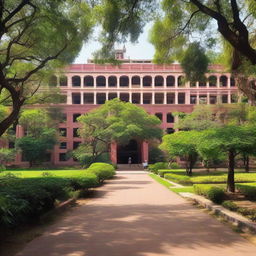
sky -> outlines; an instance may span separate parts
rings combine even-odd
[[[148,41],[148,36],[150,27],[151,28],[152,24],[147,24],[144,29],[144,31],[141,35],[138,40],[138,43],[134,44],[129,43],[125,43],[126,51],[126,56],[127,58],[136,59],[152,59],[154,54],[154,47]],[[76,59],[75,59],[74,63],[79,64],[83,64],[87,63],[87,59],[92,58],[92,53],[100,48],[100,44],[95,41],[94,37],[92,37],[92,39],[85,44],[83,45],[82,49]],[[123,48],[123,45],[120,47]]]

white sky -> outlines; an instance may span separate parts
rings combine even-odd
[[[148,36],[150,27],[151,28],[152,24],[151,22],[151,24],[147,24],[144,29],[144,31],[141,35],[138,40],[138,43],[134,44],[128,43],[125,44],[126,50],[126,56],[127,58],[136,59],[152,59],[154,54],[154,47],[148,41]],[[96,42],[92,36],[92,39],[85,44],[82,49],[80,53],[75,60],[74,63],[78,64],[82,64],[87,63],[87,59],[92,58],[92,53],[100,48],[100,44]]]

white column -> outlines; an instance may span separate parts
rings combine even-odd
[[[210,87],[209,84],[209,79],[208,78],[210,77],[205,78],[207,79],[206,82],[206,87],[209,88]]]
[[[211,104],[210,103],[210,93],[208,91],[207,96],[207,105]]]
[[[175,88],[178,88],[178,77],[180,76],[175,76]]]
[[[80,104],[83,105],[84,105],[84,93],[82,91],[80,94]]]
[[[167,94],[168,93],[164,92],[164,105],[168,104],[167,103]]]
[[[106,81],[106,88],[109,88],[108,77],[105,77]]]
[[[110,100],[109,99],[109,92],[106,92],[106,101]]]
[[[96,88],[96,76],[93,76],[94,81],[94,85],[93,88]]]
[[[231,102],[231,92],[229,90],[228,95],[228,104],[232,103]]]
[[[72,104],[72,93],[73,92],[69,91],[67,93],[67,104],[70,105]]]
[[[120,77],[117,76],[117,88],[120,88]]]
[[[227,87],[230,88],[231,86],[231,77],[229,75],[227,78]]]
[[[97,94],[98,93],[94,92],[94,105],[98,104],[97,103]]]
[[[186,92],[185,95],[185,104],[189,105],[190,103],[190,92]]]
[[[197,81],[196,84],[196,88],[199,88],[199,81]]]
[[[218,74],[217,79],[217,88],[220,88],[220,76]]]
[[[117,94],[117,98],[120,99],[120,92],[118,90]]]
[[[167,81],[166,83],[167,77],[165,76],[163,77],[164,81],[163,87],[166,88],[167,88]]]
[[[71,88],[72,86],[72,80],[71,76],[68,76],[67,78],[68,88]]]
[[[155,92],[152,92],[152,104],[155,104]]]
[[[143,88],[143,77],[140,77],[140,88]]]
[[[152,88],[155,88],[155,77],[152,76]]]
[[[199,100],[200,100],[199,96],[199,92],[197,92],[197,106],[199,104]]]
[[[129,102],[132,103],[132,94],[133,93],[129,92]]]
[[[175,104],[178,104],[178,92],[176,90],[175,95]]]

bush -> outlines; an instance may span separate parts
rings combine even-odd
[[[87,171],[92,173],[96,175],[101,183],[105,180],[108,179],[112,178],[115,174],[115,167],[114,169],[113,165],[105,163],[94,163],[90,165],[90,166],[87,170]]]
[[[56,201],[62,201],[75,196],[78,189],[87,190],[98,185],[98,178],[95,174],[83,172],[85,173],[75,177],[65,177],[65,178],[53,176],[52,177],[47,175],[43,177],[31,178],[18,178],[14,175],[10,174],[0,177],[0,226],[7,227],[14,226],[34,220],[35,220],[41,215],[54,207]]]
[[[173,173],[171,172],[173,171],[169,170],[160,169],[159,171],[158,169],[158,174],[160,177],[164,177],[164,175],[168,173]]]
[[[256,200],[256,183],[250,183],[252,184],[248,183],[250,184],[236,184],[236,188],[250,200]]]
[[[170,169],[179,169],[180,167],[178,163],[174,162],[173,162],[169,165]]]
[[[152,172],[156,174],[158,173],[158,170],[162,169],[166,169],[168,168],[168,164],[165,162],[158,162],[154,164],[150,164],[148,169]]]
[[[225,197],[225,195],[224,188],[219,187],[210,185],[194,185],[194,190],[196,194],[202,195],[206,197],[212,201],[213,202],[219,204],[223,202]]]
[[[222,204],[222,206],[232,211],[237,211],[239,207],[233,202],[231,201],[224,201]]]
[[[185,174],[186,173],[181,172],[181,174],[177,172],[170,172],[172,173],[168,173],[164,174],[164,178],[165,178],[174,182],[181,183],[179,184],[186,185],[192,185],[193,183],[191,181],[190,177]]]

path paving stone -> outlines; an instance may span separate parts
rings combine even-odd
[[[30,242],[18,256],[174,256],[225,256],[229,255],[236,256],[256,256],[256,246],[244,239],[214,218],[194,207],[185,200],[153,180],[145,173],[118,173],[117,177],[98,190],[96,197],[86,204],[76,208],[69,213],[65,217],[49,228],[48,232]]]

